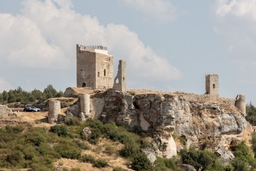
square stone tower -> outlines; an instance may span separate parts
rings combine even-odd
[[[206,94],[215,95],[217,95],[218,97],[219,93],[219,76],[216,74],[207,74],[206,76],[205,74],[206,88]]]
[[[104,89],[113,88],[113,70],[114,58],[113,56],[108,54],[107,48],[102,46],[86,46],[78,45],[76,46],[77,66],[77,87],[85,87],[93,89]]]

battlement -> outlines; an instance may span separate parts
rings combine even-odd
[[[101,45],[91,45],[89,46],[77,45],[80,51],[84,51],[95,52],[104,54],[108,55],[108,52],[107,47],[105,47]]]

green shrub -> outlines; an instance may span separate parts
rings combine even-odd
[[[95,160],[93,156],[91,155],[82,155],[79,159],[79,161],[83,162],[94,163]]]
[[[14,133],[15,134],[20,133],[24,130],[24,126],[22,125],[10,126],[8,125],[5,127],[6,133]]]
[[[194,148],[190,148],[189,151],[183,150],[181,150],[181,158],[183,163],[185,164],[189,164],[195,167],[197,170],[202,167],[204,169],[210,168],[212,164],[213,165],[216,162],[217,158],[217,157],[213,152],[205,150],[195,150]]]
[[[91,130],[91,134],[89,135],[88,140],[91,144],[97,144],[99,139],[101,135],[101,131],[99,129],[95,128]]]
[[[101,168],[109,166],[108,165],[108,164],[106,160],[102,159],[97,159],[99,160],[95,160],[93,163],[93,167]]]
[[[26,137],[26,141],[35,145],[38,146],[42,143],[46,142],[46,137],[42,134],[39,132],[33,131],[35,132],[27,133],[25,137]]]
[[[68,141],[62,140],[64,141],[60,141],[56,146],[55,144],[54,148],[56,151],[57,152],[64,158],[77,159],[79,158],[81,154],[81,150],[77,145],[76,143],[69,141]]]
[[[52,171],[52,168],[50,167],[48,167],[44,165],[41,163],[33,163],[31,166],[31,171]]]
[[[27,160],[31,160],[36,156],[36,152],[35,148],[31,145],[29,145],[25,146],[25,148],[23,150],[24,158]]]
[[[71,171],[82,171],[78,168],[72,168]]]
[[[169,159],[158,157],[157,158],[157,159],[155,163],[155,169],[160,171],[165,170],[170,170],[168,169],[176,170],[177,168],[177,167],[174,161],[171,160],[173,159]]]
[[[57,152],[53,150],[51,146],[47,143],[43,143],[41,144],[40,145],[38,149],[37,149],[40,154],[40,155],[50,158],[54,159],[59,158],[60,158],[60,156]]]
[[[140,148],[139,144],[138,144],[134,142],[128,142],[123,145],[125,145],[124,148],[123,147],[120,151],[120,154],[124,157],[133,157],[139,153],[140,152]]]
[[[127,171],[127,170],[120,167],[115,167],[114,166],[113,171]]]
[[[248,168],[249,166],[251,169],[255,169],[256,167],[256,159],[255,159],[250,151],[249,147],[246,145],[245,141],[242,141],[236,148],[235,153],[235,157],[231,163],[235,170],[243,168],[246,171]]]
[[[6,161],[10,163],[15,166],[16,165],[17,165],[23,161],[24,157],[24,155],[19,151],[11,151],[11,153],[6,156]]]
[[[50,127],[50,132],[52,132],[56,134],[61,137],[73,137],[71,135],[68,127],[64,125],[57,125]]]
[[[150,162],[146,156],[147,155],[141,154],[143,153],[138,153],[134,158],[134,159],[132,163],[132,169],[136,170],[137,171],[152,171],[153,169],[153,168]]]
[[[117,151],[116,147],[109,145],[108,144],[105,148],[104,153],[108,154],[109,155],[116,154],[117,152]]]
[[[77,117],[74,117],[70,118],[71,119],[65,121],[65,124],[69,126],[77,126],[81,125],[81,120]]]
[[[89,145],[85,143],[81,140],[77,140],[75,141],[79,148],[83,149],[84,150],[90,150],[91,149]]]

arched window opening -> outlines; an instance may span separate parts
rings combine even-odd
[[[115,83],[119,83],[119,79],[117,78],[116,77]]]
[[[100,72],[98,72],[98,77],[100,77]]]
[[[213,89],[215,89],[215,84],[213,84]]]
[[[83,82],[82,87],[86,87],[86,83],[84,83]]]

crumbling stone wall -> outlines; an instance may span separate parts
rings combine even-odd
[[[81,95],[80,96],[80,117],[83,119],[81,120],[85,120],[90,117],[90,95],[88,94],[83,94]]]
[[[219,93],[219,76],[216,74],[207,74],[205,77],[206,85],[205,83],[206,89],[206,94],[215,95],[217,95],[218,97]]]
[[[246,96],[243,94],[238,94],[236,98],[235,105],[245,116],[246,114]]]
[[[105,89],[112,88],[113,86],[113,65],[114,61],[113,56],[107,54],[107,50],[101,49],[96,49],[99,47],[91,47],[87,48],[86,46],[77,45],[77,49],[76,47],[77,53],[77,87],[85,87],[95,89]]]
[[[122,60],[119,60],[118,71],[117,75],[114,80],[114,89],[119,90],[117,91],[125,92],[126,90],[126,61]]]
[[[48,121],[50,124],[54,123],[58,121],[58,116],[61,112],[61,108],[60,101],[55,100],[51,100],[50,102],[49,100],[49,106],[48,117]]]

